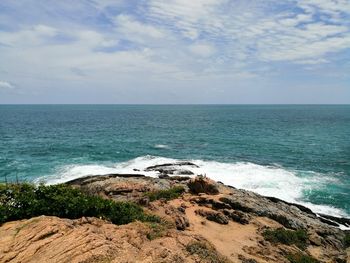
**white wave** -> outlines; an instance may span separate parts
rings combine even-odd
[[[170,146],[169,145],[161,144],[157,144],[153,146],[154,148],[159,149],[170,149]]]
[[[329,214],[335,216],[344,217],[348,216],[345,212],[337,208],[325,205],[318,205],[303,201],[304,193],[308,191],[323,187],[328,181],[332,179],[309,172],[308,176],[302,177],[298,176],[296,171],[291,171],[279,166],[265,166],[247,162],[223,163],[214,161],[190,160],[189,161],[199,166],[199,169],[192,166],[183,166],[184,169],[190,170],[196,175],[204,175],[216,181],[220,181],[227,185],[255,192],[262,195],[276,197],[289,202],[302,204],[317,213]],[[71,165],[65,166],[57,170],[56,173],[50,176],[38,179],[37,182],[43,182],[49,184],[53,184],[62,183],[74,179],[89,175],[99,175],[115,173],[129,173],[134,174],[141,173],[152,177],[156,177],[157,173],[153,171],[145,172],[144,169],[150,166],[168,163],[174,163],[181,160],[168,158],[151,156],[143,156],[131,160],[113,165]]]

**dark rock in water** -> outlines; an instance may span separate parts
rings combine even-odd
[[[189,188],[192,193],[195,194],[203,193],[210,194],[218,194],[219,192],[218,188],[216,184],[210,180],[206,178],[201,177],[197,177],[189,182],[188,185]]]
[[[169,175],[165,174],[160,174],[158,177],[158,178],[163,179],[168,179],[171,177]]]
[[[199,209],[195,211],[195,213],[203,217],[204,217],[209,220],[220,224],[228,224],[228,218],[223,214],[219,212],[209,211],[201,209]]]
[[[281,202],[291,206],[295,206],[296,207],[300,210],[306,213],[316,216],[316,214],[310,209],[306,207],[299,204],[291,203],[285,201],[275,197],[264,197],[275,203]]]
[[[152,170],[152,171],[156,171],[162,174],[167,175],[174,175],[172,174],[181,175],[193,175],[195,174],[191,171],[190,170],[178,169],[171,167],[167,168],[157,168]]]
[[[327,224],[330,223],[330,225],[334,225],[336,223],[338,227],[340,223],[342,225],[343,225],[347,227],[350,227],[350,219],[348,218],[341,218],[328,215],[322,214],[318,214],[320,218],[320,220]]]
[[[198,168],[199,168],[199,166],[193,163],[189,162],[179,162],[175,163],[169,163],[157,165],[147,167],[145,170],[146,171],[151,171],[166,167],[170,167],[183,166],[192,166]]]
[[[331,226],[338,227],[339,227],[339,224],[331,220],[325,219],[327,218],[320,217],[320,219],[319,217],[320,221]]]

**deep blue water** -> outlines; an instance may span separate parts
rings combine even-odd
[[[202,162],[208,176],[213,175],[230,178],[234,185],[268,194],[270,186],[272,195],[283,197],[281,193],[293,193],[285,199],[336,208],[333,213],[340,212],[350,214],[350,105],[219,105],[95,105],[0,105],[0,180],[16,180],[16,176],[21,180],[31,181],[40,178],[66,177],[94,173],[100,169],[117,169],[118,165],[139,157],[136,161],[143,161],[158,157],[198,160]]]

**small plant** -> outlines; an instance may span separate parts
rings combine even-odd
[[[346,248],[350,247],[350,233],[346,233],[345,238],[344,236],[344,241],[343,241],[345,248]]]
[[[147,233],[147,238],[150,240],[154,240],[154,239],[162,237],[166,235],[169,229],[174,227],[174,225],[170,222],[165,220],[161,220],[158,222],[153,222],[147,223],[150,229],[149,233]]]
[[[83,216],[88,216],[102,218],[110,221],[115,224],[126,224],[138,220],[148,222],[156,222],[160,220],[157,216],[146,214],[140,206],[131,202],[115,202],[111,200],[107,200],[97,196],[91,196],[84,193],[67,185],[37,186],[29,184],[13,184],[5,186],[0,186],[0,224],[9,221],[25,219],[42,215],[54,216],[73,219],[79,218]]]
[[[188,244],[186,247],[187,252],[191,255],[196,255],[202,260],[199,262],[216,263],[230,263],[230,261],[225,257],[219,254],[215,249],[215,248],[206,242],[200,241],[196,241]]]
[[[183,187],[179,186],[176,186],[167,190],[159,190],[145,193],[145,196],[149,197],[150,201],[153,201],[161,199],[170,200],[175,199],[179,197],[183,194],[185,190]]]
[[[291,254],[287,255],[287,259],[292,263],[319,263],[319,261],[314,258],[310,256],[299,253],[297,254]]]
[[[264,238],[268,241],[272,242],[273,243],[280,243],[288,245],[295,245],[299,248],[304,250],[306,248],[307,244],[308,236],[306,231],[304,230],[298,230],[294,231],[290,230],[286,230],[282,228],[278,228],[280,229],[272,230],[266,230],[263,234]]]

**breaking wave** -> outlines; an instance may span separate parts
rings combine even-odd
[[[252,191],[262,195],[276,197],[289,202],[298,203],[310,208],[317,213],[321,213],[341,217],[348,216],[343,210],[331,206],[314,204],[304,201],[304,194],[309,191],[324,187],[329,182],[336,179],[312,172],[303,172],[307,176],[300,176],[298,171],[288,170],[279,166],[267,166],[246,162],[222,163],[222,162],[198,160],[187,160],[199,166],[197,168],[190,166],[183,166],[182,168],[190,170],[196,175],[204,175],[216,181],[220,181],[224,183],[235,187]],[[151,171],[144,171],[146,167],[167,163],[173,163],[181,160],[175,159],[152,156],[147,155],[124,162],[108,165],[100,165],[96,164],[90,165],[69,165],[58,168],[54,174],[46,177],[38,178],[36,182],[43,182],[47,184],[53,184],[62,183],[71,180],[89,175],[101,175],[115,173],[123,173],[136,174],[141,173],[153,177],[157,177],[157,172]]]

